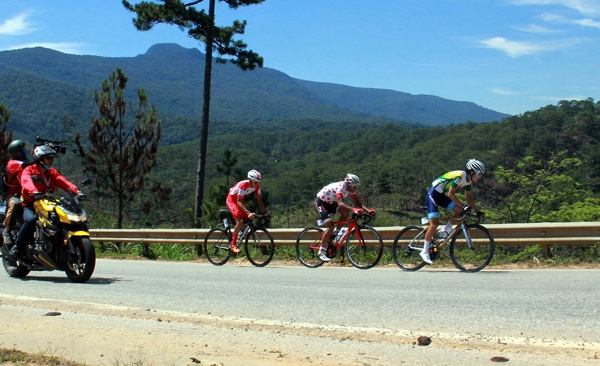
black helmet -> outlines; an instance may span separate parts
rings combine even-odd
[[[26,142],[25,142],[21,140],[13,140],[8,146],[8,152],[12,160],[13,159],[26,160],[27,158]]]

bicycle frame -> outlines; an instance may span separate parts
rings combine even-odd
[[[256,266],[261,267],[266,265],[272,260],[274,253],[274,242],[272,236],[264,226],[260,223],[256,224],[254,220],[262,218],[268,219],[268,216],[257,215],[253,218],[244,222],[244,227],[240,232],[236,243],[238,247],[243,248],[245,255],[249,262]],[[213,265],[223,265],[232,257],[238,255],[231,250],[232,244],[232,228],[235,226],[230,224],[231,215],[227,210],[221,210],[223,222],[209,230],[204,241],[203,248],[207,258]]]
[[[332,244],[338,249],[345,244],[347,240],[351,233],[356,231],[360,246],[364,248],[364,240],[362,235],[358,227],[359,226],[358,221],[362,216],[363,220],[363,225],[371,221],[372,216],[368,215],[358,215],[353,213],[351,218],[334,222],[333,223],[334,228],[335,227],[343,226],[349,223],[347,230],[339,241],[339,242],[335,240],[333,234],[329,239],[328,244]],[[318,251],[321,245],[315,245],[310,247]]]
[[[469,235],[465,222],[469,217],[478,217],[469,213],[466,213],[460,217],[453,216],[451,217],[442,218],[439,220],[445,222],[455,220],[457,223],[453,225],[452,229],[441,243],[436,243],[435,237],[433,242],[437,245],[438,250],[440,250],[446,246],[452,239],[455,236],[461,231],[464,233],[467,244],[469,248],[474,249],[474,245]],[[424,235],[428,230],[430,225],[425,225],[423,228]],[[409,245],[410,248],[414,250],[420,250],[423,248],[413,247]],[[479,220],[478,218],[477,222],[478,224]]]
[[[369,214],[363,215],[353,214],[351,218],[333,222],[329,225],[334,225],[339,227],[347,225],[347,229],[339,241],[334,239],[333,235],[329,237],[325,248],[321,248],[324,240],[325,231],[323,227],[319,226],[310,226],[304,229],[299,235],[295,245],[296,253],[300,262],[304,265],[310,268],[317,268],[326,262],[316,254],[324,251],[329,259],[335,258],[340,247],[344,247],[346,256],[353,266],[360,269],[368,269],[374,267],[379,261],[383,253],[384,244],[382,239],[375,229],[367,224],[374,217]]]
[[[454,224],[450,232],[444,237],[439,237],[437,232],[429,248],[429,254],[432,261],[436,261],[441,253],[441,249],[448,245],[453,264],[460,270],[464,272],[476,272],[488,265],[493,257],[495,246],[493,237],[485,227],[479,224],[481,218],[468,212],[462,215],[442,218],[439,221],[448,221]],[[426,233],[430,228],[430,224],[424,218],[420,225],[410,225],[402,229],[397,235],[392,246],[392,256],[397,265],[405,271],[415,271],[426,265],[419,253],[423,250]],[[468,223],[467,218],[477,217],[477,221]]]

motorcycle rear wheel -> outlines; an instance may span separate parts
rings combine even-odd
[[[91,241],[88,237],[79,237],[77,238],[71,238],[75,247],[77,253],[76,256],[70,256],[71,258],[67,260],[67,268],[65,272],[67,276],[72,282],[79,283],[83,283],[89,280],[94,271],[96,262],[96,256],[95,249]]]
[[[17,265],[16,261],[8,259],[8,254],[10,250],[14,244],[2,244],[2,260],[5,270],[11,277],[22,278],[28,275],[30,271],[27,267],[20,263]]]

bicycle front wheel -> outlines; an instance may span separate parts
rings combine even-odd
[[[376,266],[382,257],[384,244],[380,235],[374,228],[364,225],[351,232],[345,244],[347,257],[354,267],[361,269],[368,269]]]
[[[230,235],[228,230],[220,227],[215,227],[210,230],[205,237],[204,246],[204,253],[209,261],[213,264],[219,266],[224,264],[230,259]]]
[[[272,236],[265,228],[260,227],[254,229],[246,236],[244,249],[245,249],[246,258],[255,266],[259,267],[263,267],[270,263],[273,257],[275,245]]]
[[[402,270],[409,271],[417,271],[427,264],[420,258],[420,252],[422,249],[426,231],[421,226],[408,226],[401,230],[397,235],[392,246],[392,256],[395,262]]]
[[[305,266],[311,268],[316,268],[320,266],[324,263],[318,256],[318,252],[321,244],[321,240],[324,230],[319,227],[313,226],[305,229],[300,233],[295,244],[296,253],[299,261]]]
[[[466,234],[461,230],[454,236],[450,245],[450,254],[452,261],[457,268],[464,272],[478,272],[487,266],[493,258],[495,247],[494,239],[486,228],[478,224],[471,224],[466,226]]]

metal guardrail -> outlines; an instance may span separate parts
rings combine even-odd
[[[546,245],[557,244],[566,244],[579,245],[600,243],[600,222],[570,222],[568,223],[540,223],[518,224],[494,224],[484,225],[494,237],[496,245],[525,245],[542,244]],[[202,244],[209,229],[92,229],[90,233],[92,241],[101,242],[133,242],[148,243],[183,244],[198,245]],[[269,228],[276,246],[292,246],[303,229],[299,228]],[[385,246],[391,246],[396,235],[403,227],[398,225],[391,227],[374,227],[382,236]]]

